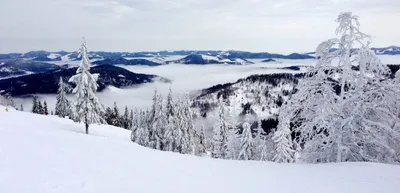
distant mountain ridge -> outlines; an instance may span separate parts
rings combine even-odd
[[[44,73],[40,73],[23,76],[0,80],[0,94],[9,94],[13,96],[17,96],[33,94],[53,94],[57,92],[59,80],[61,76],[66,83],[72,75],[76,74],[76,68],[70,68],[68,69],[62,69],[50,71]],[[120,88],[123,87],[150,82],[153,82],[153,79],[158,76],[152,75],[134,73],[125,69],[116,66],[108,65],[101,65],[90,68],[90,72],[93,74],[99,74],[99,78],[97,82],[99,85],[98,91],[101,91],[110,85]],[[73,84],[67,83],[71,86]]]

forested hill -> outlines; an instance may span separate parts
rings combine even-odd
[[[73,76],[76,72],[77,68],[70,68],[68,69],[64,69],[29,75],[12,78],[8,79],[0,80],[0,94],[9,94],[13,96],[18,96],[30,94],[53,94],[57,92],[59,80],[61,76],[66,83],[72,75]],[[143,83],[152,82],[156,75],[151,75],[134,73],[125,69],[118,67],[110,65],[101,65],[90,68],[90,72],[94,74],[99,74],[99,78],[97,82],[99,86],[98,91],[101,91],[108,86],[111,85],[119,88]],[[73,86],[70,82],[68,86]]]

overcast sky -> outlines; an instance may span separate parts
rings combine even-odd
[[[0,52],[22,52],[42,49],[52,51],[62,50],[75,51],[79,47],[82,36],[86,36],[90,50],[118,51],[152,51],[156,50],[207,49],[262,51],[284,53],[313,51],[319,42],[334,37],[335,19],[340,12],[350,11],[360,16],[361,30],[374,36],[373,46],[378,46],[400,45],[400,0],[0,0]]]

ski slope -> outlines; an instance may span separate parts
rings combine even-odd
[[[0,193],[129,193],[259,193],[397,193],[400,189],[400,166],[392,165],[367,163],[315,164],[281,164],[265,162],[217,160],[154,150],[142,147],[132,143],[129,138],[130,132],[116,127],[100,125],[92,125],[90,129],[90,135],[84,135],[84,125],[74,123],[66,119],[61,119],[54,116],[37,115],[13,110],[6,112],[4,107],[0,107]]]

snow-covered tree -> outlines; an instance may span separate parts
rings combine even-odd
[[[44,114],[44,109],[42,104],[41,101],[38,101],[37,110],[38,110],[38,114]]]
[[[246,115],[246,119],[244,123],[243,124],[243,130],[241,138],[241,148],[240,150],[238,159],[243,160],[252,160],[254,157],[254,145],[252,133],[251,128],[251,124],[249,119]]]
[[[283,120],[285,118],[281,118],[281,120],[278,125],[278,129],[274,134],[272,138],[272,139],[275,143],[276,149],[276,154],[273,159],[275,162],[282,163],[292,163],[294,160],[294,155],[293,144],[291,136],[291,133],[288,122]]]
[[[105,110],[104,117],[103,119],[105,120],[107,124],[112,125],[113,121],[113,110],[109,107],[108,106]]]
[[[3,105],[7,107],[15,107],[15,104],[13,99],[10,95],[6,94],[7,95],[0,95],[0,105]]]
[[[167,122],[167,124],[165,130],[165,137],[164,135],[165,143],[165,150],[170,151],[175,151],[176,138],[175,134],[176,134],[177,127],[176,112],[176,108],[174,107],[174,103],[172,97],[172,93],[171,89],[170,89],[166,102],[165,110],[165,114]]]
[[[36,96],[34,96],[33,99],[32,104],[32,108],[31,112],[37,114],[39,114],[39,108],[38,104],[39,105],[38,101],[38,97]]]
[[[147,147],[151,147],[150,144],[150,136],[149,117],[149,112],[148,110],[146,111],[141,111],[139,116],[138,119],[136,134],[137,143],[143,146]]]
[[[241,139],[239,134],[238,133],[237,129],[233,129],[235,128],[228,130],[227,133],[228,137],[227,152],[225,159],[229,159],[234,160],[238,159],[239,154],[241,146]]]
[[[85,124],[86,134],[90,133],[89,132],[89,125],[95,123],[100,123],[104,122],[104,121],[101,115],[104,113],[104,109],[99,100],[95,94],[97,90],[98,86],[97,82],[98,74],[91,74],[89,70],[90,70],[90,61],[88,56],[87,51],[86,41],[84,40],[79,51],[79,54],[81,58],[81,61],[75,75],[70,78],[69,82],[72,82],[76,84],[76,86],[73,91],[74,94],[75,92],[76,100],[74,105],[77,118]]]
[[[164,150],[165,146],[165,141],[164,137],[165,133],[165,129],[167,122],[164,112],[163,107],[163,100],[161,94],[157,92],[159,91],[156,89],[154,90],[153,103],[150,112],[149,116],[150,140],[150,147],[156,149],[160,150]]]
[[[282,107],[281,111],[285,113],[284,120],[279,120],[286,122],[284,127],[288,128],[288,119],[293,125],[293,129],[298,135],[296,139],[296,147],[301,146],[301,159],[307,162],[375,161],[382,162],[391,162],[388,157],[394,156],[395,143],[390,143],[397,140],[399,135],[394,127],[387,124],[390,116],[384,108],[385,104],[380,101],[380,96],[387,91],[388,68],[383,64],[368,47],[370,37],[360,31],[358,17],[348,13],[341,13],[337,20],[339,26],[336,31],[339,38],[331,39],[320,44],[317,49],[316,55],[319,59],[315,68],[310,69],[307,76],[298,84],[298,92],[292,96],[289,102]],[[277,132],[283,129],[278,127]],[[392,119],[398,116],[394,115]]]
[[[63,81],[62,77],[60,77],[59,84],[58,83],[59,88],[57,92],[57,98],[55,110],[55,115],[59,115],[58,116],[63,118],[70,115],[71,104],[70,103],[66,96],[66,89],[65,84]]]
[[[190,107],[191,103],[190,98],[188,93],[186,93],[183,98],[182,103],[181,109],[182,124],[180,125],[184,135],[185,141],[186,142],[182,144],[182,152],[180,153],[187,154],[193,154],[195,153],[196,145],[194,137],[195,137],[195,131],[193,119],[193,115],[192,111]]]
[[[131,119],[130,121],[128,108],[126,105],[124,113],[122,117],[122,127],[125,129],[129,129],[130,127]]]
[[[199,131],[195,131],[195,141],[196,145],[195,146],[196,150],[195,151],[195,155],[203,155],[207,152],[206,145],[207,142],[206,141],[204,125],[201,125],[201,129],[200,127]]]
[[[135,110],[131,112],[132,114],[132,122],[130,130],[131,130],[131,141],[133,142],[137,142],[137,131],[140,125],[139,120],[141,115],[137,108],[135,108]]]
[[[24,111],[24,109],[23,104],[20,104],[20,111]]]
[[[48,110],[47,103],[48,102],[44,101],[43,106],[43,114],[48,115]]]
[[[258,119],[257,125],[256,134],[253,141],[254,145],[254,147],[253,151],[254,155],[253,159],[256,160],[260,160],[261,154],[261,152],[265,145],[264,136],[263,137],[264,131],[262,127],[262,120],[260,119]]]
[[[133,109],[130,110],[129,119],[129,124],[128,129],[131,129],[133,125],[134,117],[134,113]]]
[[[111,118],[110,116],[111,125],[118,127],[122,127],[122,123],[123,121],[121,115],[120,117],[119,109],[115,101],[113,105],[112,111]]]
[[[220,100],[218,107],[218,115],[216,123],[214,124],[212,140],[211,143],[212,143],[211,148],[211,157],[219,159],[223,159],[227,158],[228,140],[228,133],[229,127],[228,129],[228,124],[225,120],[225,110],[224,105],[222,100]]]

